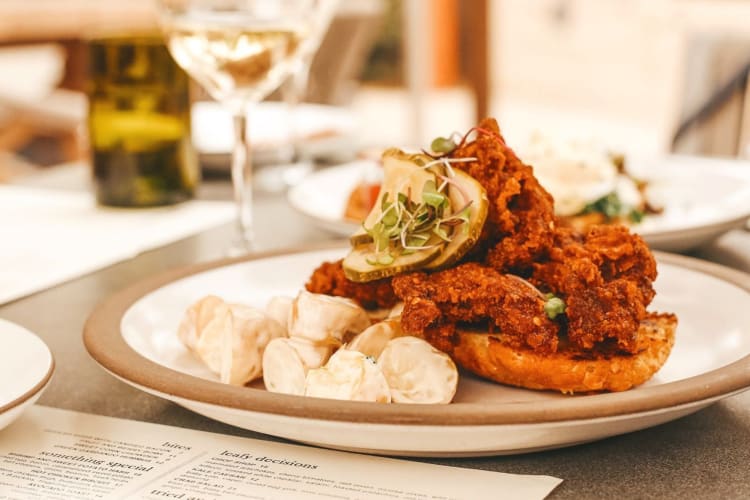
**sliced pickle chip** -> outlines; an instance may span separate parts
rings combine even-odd
[[[393,261],[388,264],[382,264],[378,262],[379,255],[372,244],[357,246],[344,258],[342,266],[346,277],[351,281],[364,282],[376,280],[419,269],[423,267],[431,260],[437,257],[441,251],[441,246],[437,246],[423,250],[402,254],[392,257]]]
[[[365,244],[373,242],[373,239],[362,226],[357,231],[350,236],[349,239],[351,246],[354,247]]]
[[[426,182],[435,180],[437,174],[444,175],[444,166],[436,165],[426,168],[422,166],[431,161],[431,157],[421,154],[409,154],[395,148],[385,150],[382,156],[383,162],[383,180],[378,201],[365,219],[363,226],[371,229],[380,219],[382,212],[382,200],[387,196],[392,202],[399,193],[408,194],[413,201],[422,202],[421,192]],[[352,246],[373,241],[371,236],[361,227],[351,238]]]
[[[489,204],[486,192],[482,185],[465,172],[440,164],[425,166],[436,161],[425,155],[410,155],[397,149],[391,149],[383,153],[384,179],[379,202],[375,205],[360,229],[350,237],[352,249],[343,262],[344,275],[351,281],[366,282],[420,269],[435,270],[453,265],[475,245],[479,238],[488,213]]]
[[[468,222],[455,227],[451,235],[451,241],[446,244],[439,255],[424,267],[429,270],[443,269],[453,265],[465,255],[478,241],[488,214],[489,204],[486,192],[482,185],[467,173],[459,170],[455,170],[454,182],[459,183],[465,192],[472,200],[469,210]],[[466,202],[457,188],[451,184],[448,189],[448,195],[455,210],[459,210]]]

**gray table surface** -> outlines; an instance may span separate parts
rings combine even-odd
[[[513,456],[449,459],[418,459],[424,462],[510,473],[551,475],[565,480],[549,498],[750,498],[750,391],[718,402],[699,412],[663,425],[574,447]],[[80,339],[84,322],[97,303],[116,291],[138,280],[172,267],[210,260],[221,256],[232,234],[233,227],[229,225],[213,229],[19,300],[0,306],[0,317],[18,323],[37,333],[51,348],[57,363],[56,371],[49,387],[39,400],[39,404],[78,411],[260,439],[278,439],[216,422],[169,402],[137,390],[105,373],[87,354]],[[259,240],[268,248],[282,248],[335,238],[320,231],[291,209],[281,195],[260,195],[256,198]],[[695,256],[750,272],[750,233],[737,230],[694,252]],[[201,197],[214,198],[225,196],[230,190],[225,182],[206,182]],[[27,183],[41,185],[53,178],[48,176],[47,181]],[[64,185],[55,179],[53,185]]]

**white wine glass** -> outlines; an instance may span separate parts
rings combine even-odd
[[[237,205],[238,236],[229,252],[233,254],[241,254],[256,248],[253,223],[252,178],[252,160],[248,121],[249,108],[269,95],[291,75],[298,71],[317,48],[320,25],[327,26],[336,4],[336,0],[157,0],[160,22],[170,51],[177,63],[215,99],[227,107],[233,115],[234,129],[234,145],[231,170],[234,198]]]
[[[280,100],[282,120],[285,125],[284,146],[278,157],[278,164],[265,165],[258,182],[261,189],[270,192],[280,192],[296,184],[307,175],[313,171],[314,165],[311,157],[304,153],[303,142],[304,126],[300,126],[301,122],[302,106],[306,96],[314,54],[319,48],[332,22],[339,0],[329,0],[327,4],[323,5],[319,12],[308,42],[311,50],[306,51],[295,71],[280,86]]]

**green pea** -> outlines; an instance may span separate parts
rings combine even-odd
[[[566,308],[565,304],[563,300],[557,297],[553,296],[547,300],[544,306],[544,310],[549,319],[553,320],[560,314],[564,313]]]

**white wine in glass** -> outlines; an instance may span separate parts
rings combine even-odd
[[[232,246],[231,253],[243,253],[255,247],[252,211],[252,167],[248,128],[248,110],[250,105],[264,99],[301,66],[305,58],[318,47],[313,35],[321,23],[328,25],[336,0],[159,0],[161,25],[166,36],[169,49],[175,60],[215,99],[229,108],[234,117],[235,139],[231,168],[234,196],[238,209],[239,238]]]

